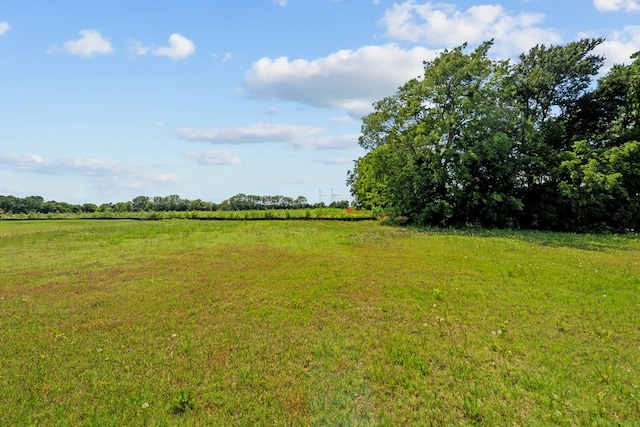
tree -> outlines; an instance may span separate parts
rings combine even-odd
[[[99,206],[99,212],[112,212],[113,208],[113,204],[111,203],[104,203]]]
[[[519,134],[517,151],[519,156],[519,198],[524,206],[520,220],[520,225],[527,228],[563,229],[569,228],[570,214],[563,209],[558,188],[560,164],[567,159],[566,152],[571,150],[573,140],[568,133],[566,117],[573,115],[580,108],[582,99],[588,95],[590,86],[604,59],[591,53],[594,48],[603,42],[602,38],[580,40],[563,45],[537,45],[519,57],[519,62],[513,66],[512,78],[519,116]]]
[[[99,209],[100,208],[96,205],[92,203],[86,203],[82,205],[81,210],[83,212],[88,213],[97,212]]]
[[[576,103],[585,93],[591,84],[593,76],[597,73],[604,61],[603,57],[592,54],[593,49],[604,41],[602,38],[587,38],[564,45],[554,45],[547,47],[541,44],[534,47],[527,53],[519,55],[519,61],[514,67],[513,79],[515,86],[516,94],[522,109],[522,118],[525,123],[537,128],[554,114],[554,109],[558,109],[560,113],[565,113],[575,107]]]
[[[444,52],[431,62],[425,62],[423,78],[409,80],[396,93],[374,104],[374,111],[364,118],[359,143],[368,152],[355,162],[346,179],[357,205],[391,215],[406,215],[413,223],[445,226],[472,225],[495,227],[516,226],[551,230],[622,229],[637,228],[640,157],[638,152],[640,105],[640,61],[637,54],[630,66],[615,66],[594,91],[592,82],[604,59],[591,52],[603,39],[582,39],[562,46],[535,46],[514,64],[489,59],[487,53],[493,43],[487,41],[467,55],[465,45]]]
[[[23,199],[20,199],[19,208],[18,206],[19,211],[23,213],[36,212],[42,212],[44,205],[44,199],[40,196],[29,196]]]
[[[301,196],[294,198],[279,195],[271,196],[266,196],[248,195],[241,193],[239,193],[224,201],[218,206],[220,210],[231,210],[235,211],[242,210],[286,209],[301,208],[309,206],[306,198]]]
[[[18,203],[16,197],[9,195],[7,196],[0,196],[0,210],[1,210],[8,213],[16,213],[15,211],[17,203]]]
[[[348,181],[357,203],[368,208],[380,208],[393,215],[406,215],[415,223],[446,225],[466,223],[493,223],[506,214],[507,218],[520,208],[520,203],[514,198],[512,182],[516,179],[515,171],[507,160],[514,155],[513,127],[514,104],[504,92],[510,90],[508,62],[491,60],[486,56],[493,42],[485,42],[468,55],[464,53],[465,45],[446,51],[431,62],[425,62],[424,78],[411,80],[401,87],[394,96],[385,98],[374,105],[374,111],[363,119],[362,134],[358,143],[370,152],[356,162],[354,170],[349,174]],[[498,215],[496,211],[510,211]],[[487,173],[489,168],[497,173]]]
[[[127,202],[120,202],[116,203],[113,207],[113,211],[116,212],[133,212],[134,210],[133,202],[129,201]]]
[[[602,147],[609,147],[640,139],[640,70],[640,52],[637,52],[630,57],[635,60],[629,65],[615,65],[608,74],[599,80],[596,90],[585,95],[580,101],[579,108],[566,118],[569,128],[578,140],[585,139],[592,145]]]
[[[565,174],[560,186],[572,206],[572,214],[580,220],[583,228],[595,225],[605,229],[622,230],[640,228],[640,141],[640,51],[631,56],[633,62],[628,65],[615,65],[610,72],[599,80],[597,88],[592,92],[585,95],[581,101],[581,109],[566,117],[568,128],[572,130],[574,139],[578,139],[569,157],[562,165]]]
[[[637,229],[640,224],[640,148],[640,141],[626,142],[620,146],[605,148],[592,147],[584,140],[575,143],[569,159],[562,163],[561,168],[565,175],[559,186],[564,200],[570,204],[574,229],[581,231],[602,230],[623,231],[628,228]]]
[[[151,199],[149,197],[145,196],[136,196],[132,201],[133,210],[137,212],[139,212],[147,210],[151,207],[150,203]]]

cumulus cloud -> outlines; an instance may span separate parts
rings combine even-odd
[[[0,153],[0,163],[18,170],[30,171],[40,173],[61,175],[64,174],[80,174],[90,176],[102,176],[128,174],[140,172],[140,169],[118,163],[101,160],[76,158],[63,158],[51,160],[46,160],[42,157],[36,154],[28,154]]]
[[[345,116],[336,117],[330,120],[333,122],[340,123],[353,123],[357,121],[352,117],[347,115]]]
[[[594,53],[605,56],[605,62],[602,70],[606,72],[615,64],[628,64],[632,62],[631,55],[640,50],[640,26],[627,26],[621,31],[616,31],[607,36],[604,42],[594,49]],[[582,35],[586,37],[589,35]]]
[[[0,168],[31,174],[45,175],[45,179],[53,181],[60,178],[66,181],[70,176],[80,180],[78,186],[86,185],[91,188],[90,193],[94,196],[99,195],[107,198],[122,197],[121,189],[143,191],[165,191],[173,185],[184,183],[184,178],[172,173],[160,173],[153,167],[139,167],[118,162],[97,159],[77,158],[56,158],[48,159],[36,154],[20,154],[4,152],[0,152]],[[13,189],[12,193],[20,191]]]
[[[273,0],[276,4],[283,7],[287,6],[287,0]]]
[[[60,158],[48,160],[36,154],[20,154],[0,152],[0,164],[18,171],[22,171],[49,175],[66,176],[82,176],[88,178],[98,178],[121,182],[125,186],[136,185],[147,182],[156,183],[176,183],[183,182],[182,178],[172,174],[156,174],[145,169],[117,162],[96,159],[74,158]]]
[[[208,166],[217,165],[236,165],[241,164],[241,159],[233,154],[230,150],[223,149],[221,150],[212,150],[196,152],[189,152],[185,154],[186,158],[193,160],[202,165]]]
[[[293,142],[317,134],[324,132],[324,128],[311,126],[301,126],[282,124],[271,124],[257,123],[245,127],[229,128],[209,128],[205,129],[183,128],[176,131],[177,135],[181,138],[190,141],[199,141],[217,144],[234,144],[257,143],[280,142]]]
[[[98,53],[101,54],[112,53],[113,48],[109,40],[101,35],[97,30],[83,30],[79,32],[80,36],[80,39],[68,41],[63,44],[64,49],[71,54],[88,57]]]
[[[196,48],[195,44],[190,40],[179,34],[175,33],[170,35],[169,40],[169,46],[156,49],[152,51],[152,54],[158,56],[165,56],[170,58],[173,60],[178,60],[183,59],[191,55],[195,52]]]
[[[474,44],[495,38],[495,48],[503,55],[507,56],[525,51],[539,43],[549,44],[561,42],[561,38],[555,30],[539,27],[546,17],[542,14],[526,13],[514,14],[499,5],[474,5],[465,10],[459,10],[457,6],[452,4],[427,2],[420,4],[410,1],[396,4],[386,11],[381,21],[386,30],[386,36],[396,39],[422,43],[434,47],[452,47],[466,42]]]
[[[309,150],[346,149],[357,147],[357,144],[359,135],[353,134],[344,134],[346,135],[330,136],[324,136],[313,138],[309,138],[298,140],[291,144],[296,148],[300,148]]]
[[[257,123],[245,127],[229,128],[208,128],[204,129],[184,128],[176,130],[176,134],[184,140],[206,142],[213,144],[241,144],[264,143],[285,143],[294,148],[305,149],[345,149],[357,146],[358,135],[342,135],[336,136],[324,135],[326,130],[322,127],[279,124],[271,124]]]
[[[90,176],[101,176],[120,175],[138,173],[142,171],[138,168],[132,167],[121,163],[94,159],[69,158],[55,160],[45,165],[52,171],[69,171]]]
[[[71,158],[62,158],[51,160],[46,160],[39,156],[35,155],[28,155],[26,156],[18,156],[13,163],[14,165],[30,171],[41,173],[57,175],[73,175],[96,176],[103,176],[122,175],[140,173],[141,169],[119,163],[95,159]]]
[[[417,47],[406,50],[393,43],[381,46],[365,46],[355,50],[341,50],[324,57],[313,60],[296,59],[292,60],[286,57],[272,58],[262,58],[255,62],[245,75],[245,85],[248,89],[251,97],[261,99],[276,99],[293,101],[316,107],[343,109],[352,116],[359,118],[371,111],[371,104],[383,97],[391,95],[407,80],[420,76],[423,72],[423,61],[434,59],[438,51]]]
[[[10,27],[9,23],[5,22],[0,22],[0,36],[3,35],[10,30],[11,27]]]
[[[336,158],[320,160],[321,163],[332,165],[339,165],[352,164],[355,159],[356,158],[348,157],[340,157]]]
[[[612,12],[622,10],[629,12],[640,11],[640,1],[636,0],[594,0],[593,3],[596,8],[600,11],[607,12]]]
[[[30,170],[40,165],[44,162],[44,159],[38,155],[34,154],[26,154],[4,153],[0,152],[0,164],[12,167],[17,170]]]

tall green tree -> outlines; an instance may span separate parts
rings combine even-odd
[[[566,117],[568,128],[577,140],[586,140],[592,145],[602,147],[609,147],[640,139],[640,52],[637,52],[630,57],[634,61],[628,65],[618,64],[613,66],[610,72],[599,80],[596,90],[587,94],[579,100],[580,105],[574,112]]]
[[[617,230],[640,228],[640,59],[640,52],[632,55],[633,62],[628,65],[615,65],[608,74],[600,79],[596,89],[582,98],[579,109],[566,117],[567,126],[576,142],[562,165],[564,175],[560,187],[571,207],[571,212],[576,222],[575,226],[587,229],[594,227]]]
[[[138,196],[134,198],[133,197],[132,202],[133,210],[137,212],[143,211],[149,209],[151,206],[151,201],[150,197],[146,196]]]
[[[513,67],[512,75],[515,97],[519,110],[519,135],[518,148],[520,168],[519,181],[519,198],[524,206],[519,222],[521,226],[528,228],[563,229],[570,227],[571,215],[566,209],[558,189],[560,178],[560,166],[567,157],[566,152],[571,150],[572,138],[568,135],[565,117],[572,115],[580,108],[580,101],[589,91],[593,80],[605,59],[592,53],[593,49],[604,41],[600,38],[578,40],[564,45],[538,45],[520,55],[518,61]]]
[[[466,45],[446,51],[425,65],[423,78],[408,81],[394,94],[374,104],[374,111],[363,119],[360,145],[368,152],[356,162],[347,180],[357,204],[391,215],[407,215],[413,223],[450,226],[469,224],[494,227],[514,226],[554,230],[621,229],[637,228],[640,160],[638,153],[638,118],[640,114],[640,63],[637,56],[629,66],[617,66],[593,88],[593,81],[605,58],[592,53],[603,39],[585,39],[559,46],[538,45],[520,56],[515,64],[488,59],[491,42],[484,43],[470,53],[465,53]]]
[[[358,143],[369,152],[357,162],[347,179],[356,201],[364,206],[383,208],[393,215],[408,215],[413,222],[444,225],[455,223],[498,223],[509,217],[522,206],[513,196],[513,184],[516,174],[509,161],[515,146],[513,128],[515,106],[506,92],[511,89],[508,84],[509,68],[507,62],[490,60],[487,54],[493,42],[485,42],[470,53],[465,53],[466,45],[444,52],[433,61],[425,63],[424,78],[411,80],[401,87],[395,95],[384,99],[374,105],[374,111],[363,119],[362,135]]]

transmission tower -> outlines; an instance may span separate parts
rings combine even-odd
[[[323,203],[323,197],[327,195],[323,194],[321,189],[319,189],[319,198],[318,203]]]
[[[330,203],[333,203],[337,201],[337,197],[339,197],[339,195],[335,193],[333,189],[331,189],[331,194]]]

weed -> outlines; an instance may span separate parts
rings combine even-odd
[[[484,418],[480,410],[479,401],[477,395],[477,391],[474,386],[474,389],[472,393],[466,394],[463,397],[463,406],[465,417],[472,421],[475,424],[480,424],[483,422]]]
[[[179,390],[173,394],[170,405],[169,410],[171,414],[178,415],[182,415],[188,411],[193,411],[195,408],[195,401],[190,392],[186,390]]]

